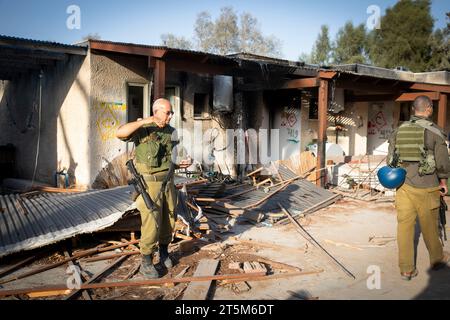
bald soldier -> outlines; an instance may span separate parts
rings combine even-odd
[[[137,170],[144,178],[148,187],[147,191],[155,204],[155,209],[151,211],[147,208],[141,194],[136,200],[136,206],[141,215],[142,224],[141,229],[140,250],[142,255],[141,272],[146,278],[157,278],[159,274],[153,264],[153,254],[159,249],[160,262],[168,269],[172,267],[172,262],[169,256],[168,246],[171,241],[175,222],[174,213],[176,206],[177,196],[173,178],[170,179],[165,192],[162,192],[160,198],[156,199],[160,191],[162,183],[166,177],[172,160],[172,151],[177,143],[174,133],[175,129],[169,125],[173,113],[171,103],[166,99],[157,99],[152,106],[153,116],[123,125],[117,129],[116,137],[122,140],[135,142],[136,154],[135,165]],[[176,168],[188,168],[191,164],[191,160],[182,160]]]
[[[429,253],[430,265],[433,270],[443,267],[449,260],[449,254],[444,252],[439,237],[439,218],[440,196],[444,196],[448,193],[447,182],[450,170],[450,165],[445,132],[430,120],[433,113],[433,103],[427,96],[418,96],[413,103],[414,115],[394,131],[389,141],[388,165],[402,167],[407,171],[405,183],[397,190],[395,203],[397,211],[398,226],[397,231],[399,266],[402,279],[410,280],[418,274],[415,263],[414,238],[416,218],[418,218],[423,238]]]

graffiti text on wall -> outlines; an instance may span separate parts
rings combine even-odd
[[[120,124],[119,120],[126,111],[126,105],[122,103],[118,102],[100,102],[95,106],[97,117],[96,124],[98,132],[102,141],[106,141],[115,138],[115,133]]]

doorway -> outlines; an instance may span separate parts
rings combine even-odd
[[[135,121],[140,118],[144,118],[149,116],[149,107],[148,86],[147,84],[131,83],[127,83],[127,122],[131,122]]]

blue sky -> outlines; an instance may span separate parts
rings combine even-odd
[[[214,19],[219,15],[221,7],[232,6],[237,13],[248,12],[258,19],[261,29],[265,35],[274,35],[282,41],[282,52],[284,58],[296,61],[301,52],[310,52],[322,24],[328,24],[333,37],[346,21],[350,20],[357,24],[366,22],[369,16],[366,11],[369,5],[378,5],[383,13],[389,7],[395,4],[397,0],[349,0],[345,1],[329,0],[206,0],[170,0],[162,1],[150,0],[110,1],[98,0],[93,1],[77,0],[0,0],[0,34],[67,43],[73,43],[90,33],[97,33],[105,40],[151,44],[160,44],[160,34],[171,33],[189,38],[193,37],[193,26],[197,13],[208,10]],[[433,0],[432,13],[436,20],[435,27],[443,27],[445,23],[445,12],[450,11],[450,0]],[[81,30],[69,30],[66,26],[66,21],[69,16],[66,12],[68,5],[78,5],[81,10]]]

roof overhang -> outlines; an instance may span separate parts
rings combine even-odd
[[[50,42],[33,40],[4,36],[0,36],[0,79],[6,80],[10,80],[21,75],[55,65],[57,61],[62,61],[67,59],[71,55],[85,56],[87,53],[87,47],[68,45]]]

